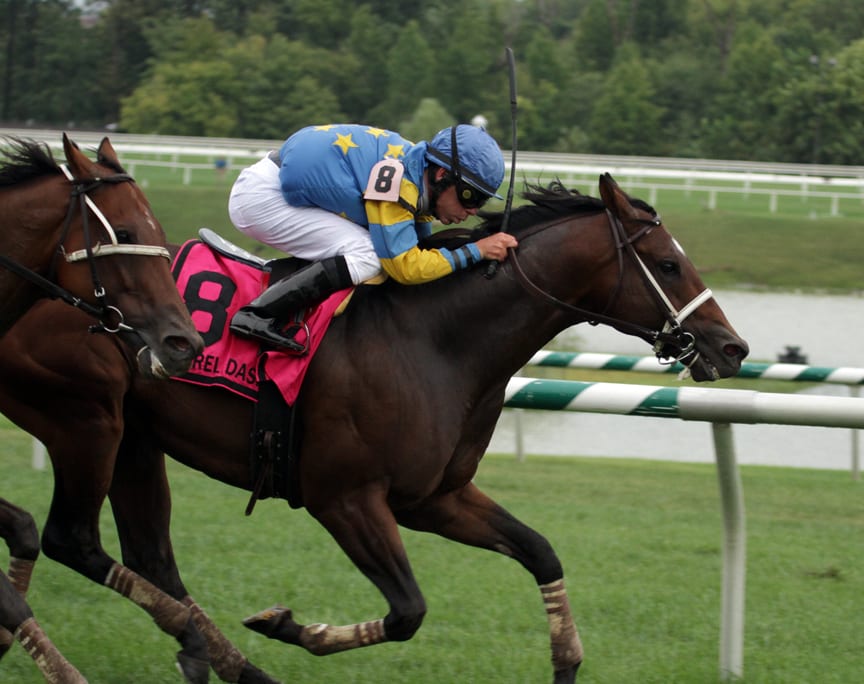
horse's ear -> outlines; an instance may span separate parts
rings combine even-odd
[[[616,216],[620,219],[637,216],[637,212],[632,205],[629,198],[619,186],[609,173],[604,173],[599,178],[599,188],[601,197],[605,206]]]
[[[63,135],[63,146],[68,166],[74,178],[78,179],[92,177],[98,175],[94,163],[85,156],[74,142],[69,139],[65,132]]]
[[[97,150],[97,160],[101,162],[106,162],[119,167],[120,165],[116,152],[110,142],[108,137],[104,137],[101,142]]]

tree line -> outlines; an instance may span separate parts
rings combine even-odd
[[[412,139],[426,138],[443,126],[482,115],[504,147],[509,144],[510,102],[504,46],[513,47],[517,64],[519,147],[537,151],[711,158],[862,165],[864,161],[864,4],[857,0],[426,0],[420,4],[391,0],[0,0],[5,21],[0,31],[0,120],[9,123],[64,127],[103,127],[109,123],[135,133],[278,139],[309,123],[355,121],[396,129]]]

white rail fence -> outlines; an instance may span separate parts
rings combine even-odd
[[[558,410],[669,418],[711,422],[723,520],[723,555],[719,659],[720,679],[725,680],[743,677],[744,610],[746,575],[746,534],[743,490],[735,453],[731,423],[762,423],[864,429],[864,398],[761,393],[750,390],[716,389],[584,382],[513,377],[506,387],[505,406],[520,409]]]
[[[707,209],[717,209],[719,198],[730,196],[762,196],[771,214],[778,212],[780,198],[818,201],[832,217],[842,215],[842,207],[854,202],[856,210],[864,205],[864,166],[851,166],[763,163],[720,160],[543,153],[524,151],[517,155],[517,172],[520,179],[535,182],[541,179],[559,178],[568,185],[587,181],[594,182],[599,174],[609,172],[629,190],[645,190],[647,202],[657,206],[659,194],[665,191],[695,193],[703,197]],[[170,168],[182,172],[182,184],[191,185],[193,174],[213,174],[218,159],[226,171],[249,163],[281,145],[282,140],[253,140],[111,133],[110,139],[133,177],[150,167]],[[0,135],[32,138],[44,142],[57,151],[62,148],[61,131],[40,129],[0,129]],[[95,146],[107,132],[75,131],[69,134],[78,144]]]

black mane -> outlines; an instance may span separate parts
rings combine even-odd
[[[507,230],[517,235],[522,230],[531,226],[565,216],[584,214],[595,214],[606,210],[601,199],[582,194],[577,189],[568,189],[557,179],[546,186],[528,184],[520,196],[531,202],[512,209],[509,220]],[[432,235],[420,245],[425,248],[445,247],[453,250],[465,244],[501,230],[504,216],[503,212],[481,212],[480,216],[485,220],[473,229],[458,228],[441,231]],[[654,209],[641,200],[631,198],[631,204],[656,216]]]
[[[7,137],[6,142],[10,148],[2,150],[4,158],[0,163],[0,187],[6,187],[18,184],[38,177],[61,172],[59,167],[47,145],[31,140],[12,137]]]
[[[521,197],[531,202],[512,209],[507,230],[517,233],[523,228],[559,217],[577,214],[590,214],[602,212],[605,208],[602,200],[581,193],[575,189],[568,189],[557,179],[546,186],[527,184],[525,191],[521,193]],[[494,233],[501,229],[504,216],[504,211],[493,213],[481,213],[484,223],[477,227],[487,233]]]

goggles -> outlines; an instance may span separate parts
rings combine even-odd
[[[489,196],[470,185],[461,179],[457,179],[454,184],[456,195],[459,202],[466,209],[480,209],[490,198]]]

